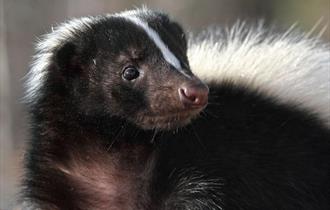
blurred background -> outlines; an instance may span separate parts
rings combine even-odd
[[[56,0],[0,0],[0,130],[0,210],[12,209],[17,192],[17,188],[22,170],[22,162],[24,147],[27,137],[27,122],[24,107],[20,100],[23,94],[23,78],[29,68],[29,63],[33,54],[34,43],[39,36],[50,31],[51,27],[69,18],[90,15],[95,15],[103,13],[111,13],[140,6],[144,4],[151,8],[160,9],[171,14],[176,19],[189,31],[198,31],[210,25],[226,26],[234,23],[237,19],[246,20],[253,22],[260,19],[264,19],[267,25],[274,24],[284,27],[288,27],[297,22],[297,28],[307,31],[311,30],[316,23],[320,22],[315,33],[320,32],[324,27],[329,25],[330,19],[330,0],[179,0],[146,0],[142,1],[136,0]],[[327,27],[321,38],[326,41],[330,41],[330,27]]]

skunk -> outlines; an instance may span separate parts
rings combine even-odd
[[[289,32],[280,34],[269,33],[262,27],[249,27],[239,24],[228,30],[215,29],[190,37],[187,44],[185,33],[180,25],[163,13],[142,8],[111,15],[75,19],[61,25],[39,42],[32,67],[28,75],[26,99],[29,111],[31,136],[25,163],[26,171],[22,186],[22,208],[48,210],[143,210],[272,209],[330,209],[330,180],[329,81],[329,47],[323,44],[316,38],[310,38],[300,33]]]

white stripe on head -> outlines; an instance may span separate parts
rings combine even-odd
[[[139,18],[135,16],[131,15],[123,16],[123,17],[129,20],[135,24],[140,27],[146,32],[149,37],[155,44],[160,50],[165,60],[169,63],[177,70],[185,76],[190,78],[190,76],[184,72],[181,66],[180,62],[176,57],[169,49],[163,41],[155,30],[148,26],[148,23],[147,23],[143,21]]]

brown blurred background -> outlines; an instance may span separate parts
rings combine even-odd
[[[316,31],[320,31],[325,26],[329,25],[330,19],[330,0],[179,0],[146,0],[142,1],[136,0],[56,0],[0,0],[0,102],[0,210],[6,210],[12,208],[21,172],[21,165],[24,143],[27,139],[27,123],[24,108],[20,100],[23,92],[23,77],[27,72],[33,51],[34,43],[40,35],[50,31],[51,26],[61,22],[69,18],[87,15],[94,15],[104,13],[111,13],[140,6],[144,4],[152,8],[160,9],[169,13],[181,23],[187,30],[198,31],[211,24],[222,25],[230,25],[238,19],[242,20],[255,21],[259,19],[265,19],[266,24],[276,24],[287,28],[296,22],[298,28],[308,31],[321,19],[321,23]],[[328,27],[322,37],[326,41],[330,41],[330,31]]]

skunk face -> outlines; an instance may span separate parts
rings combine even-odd
[[[141,128],[146,129],[166,129],[175,128],[186,124],[205,107],[207,101],[208,89],[190,70],[186,54],[187,45],[183,31],[179,25],[171,21],[167,16],[157,13],[124,12],[116,15],[96,18],[88,24],[83,33],[72,37],[56,49],[54,67],[58,69],[50,73],[48,79],[53,85],[51,93],[47,93],[62,99],[67,98],[78,113],[93,117],[98,115],[107,116],[115,116],[126,119]]]

